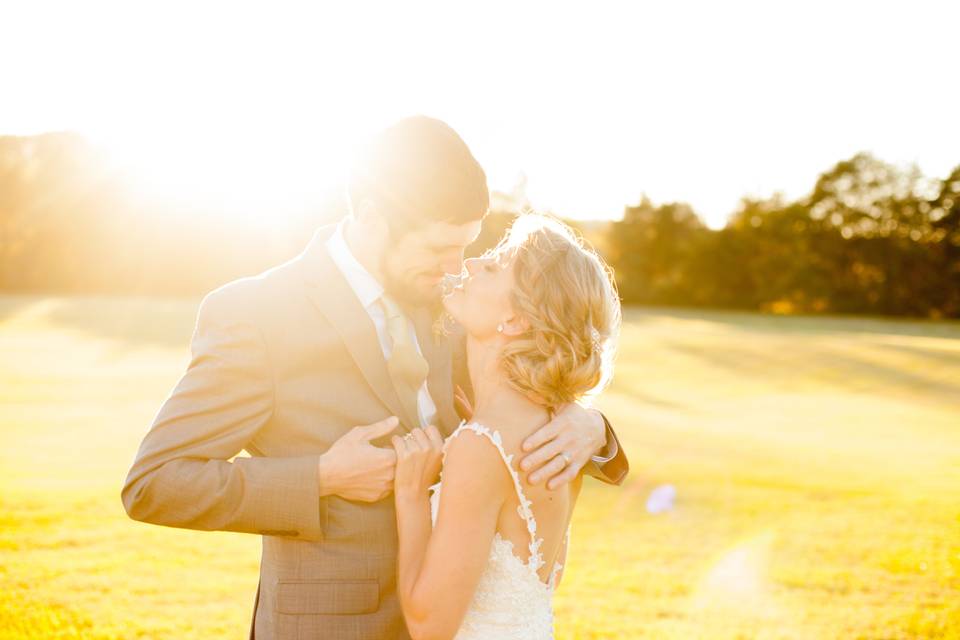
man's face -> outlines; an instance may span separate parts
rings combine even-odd
[[[441,297],[444,274],[461,274],[465,248],[474,241],[480,233],[482,221],[478,220],[463,224],[440,222],[429,223],[421,228],[394,237],[384,251],[380,270],[384,280],[384,289],[394,297],[415,305],[435,304]]]

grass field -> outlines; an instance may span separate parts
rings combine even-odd
[[[800,318],[667,310],[631,310],[627,316],[615,384],[601,401],[629,453],[633,471],[622,488],[587,481],[575,521],[568,569],[556,601],[558,638],[960,638],[960,324],[839,318]],[[197,300],[0,296],[0,638],[245,638],[256,584],[260,539],[249,535],[183,531],[132,522],[124,514],[118,492],[142,435],[185,365]],[[676,509],[657,516],[644,507],[651,489],[667,482],[677,487]]]

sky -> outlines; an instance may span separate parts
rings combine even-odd
[[[62,2],[0,2],[0,135],[74,129],[100,145],[146,188],[190,193],[277,216],[341,180],[357,147],[378,129],[403,116],[422,113],[444,119],[462,135],[488,173],[491,188],[509,192],[523,174],[532,206],[574,218],[616,218],[645,194],[656,202],[689,201],[711,227],[720,227],[744,195],[801,197],[832,164],[865,149],[894,164],[917,163],[927,175],[945,175],[960,162],[960,68],[955,29],[960,22],[960,2],[581,2],[308,2]]]

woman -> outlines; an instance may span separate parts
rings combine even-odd
[[[398,458],[394,485],[399,535],[398,592],[408,630],[415,640],[434,638],[532,639],[552,637],[552,598],[567,551],[567,531],[580,486],[580,478],[557,490],[528,484],[511,462],[524,439],[545,423],[559,407],[598,392],[610,379],[613,351],[620,324],[620,308],[610,270],[562,223],[542,216],[520,216],[501,245],[484,256],[466,261],[464,278],[444,300],[445,310],[465,329],[470,378],[474,393],[474,413],[444,442],[434,426],[392,439]],[[442,482],[432,485],[442,465]]]

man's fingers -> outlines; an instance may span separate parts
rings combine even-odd
[[[523,441],[523,451],[532,451],[540,447],[547,442],[555,438],[559,432],[559,427],[556,420],[552,420],[539,429],[533,434]]]
[[[548,490],[554,490],[570,482],[577,477],[582,466],[577,463],[577,461],[572,461],[561,473],[555,476],[548,481],[547,486]]]
[[[524,457],[520,463],[521,470],[526,471],[536,469],[549,461],[562,451],[563,444],[558,438],[551,441]]]
[[[473,413],[473,409],[468,398],[461,388],[457,387],[454,393],[454,407],[456,412],[459,417],[466,420],[471,420]]]
[[[391,437],[391,442],[394,448],[395,454],[398,459],[404,454],[405,450],[405,445],[402,438],[395,435]]]
[[[360,439],[368,442],[379,437],[387,435],[395,429],[399,423],[399,419],[395,416],[391,416],[383,420],[369,425],[357,427]]]
[[[425,431],[432,446],[436,448],[441,449],[443,445],[443,438],[437,427],[433,425],[428,425]]]
[[[567,466],[566,462],[562,456],[557,455],[545,465],[529,476],[529,482],[536,485],[545,479],[553,476],[559,473]]]
[[[471,420],[473,415],[471,407],[460,399],[456,398],[454,400],[454,408],[458,417],[464,420]]]

